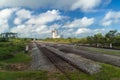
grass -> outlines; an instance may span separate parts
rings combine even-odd
[[[26,44],[28,44],[28,42],[20,39],[14,39],[16,40],[12,40],[8,42],[0,42],[0,69],[7,70],[9,70],[6,68],[10,67],[8,66],[12,64],[16,63],[14,64],[19,63],[23,63],[24,64],[25,62],[26,65],[30,63],[31,59],[31,55],[30,57],[29,53],[26,53],[24,52]]]
[[[11,71],[13,72],[7,71],[3,71],[5,72],[0,72],[0,80],[48,80],[47,73],[48,72],[42,71]]]
[[[96,48],[88,48],[88,50],[98,52],[106,54],[119,55],[120,57],[120,52],[116,51],[111,51],[102,49]]]
[[[24,53],[18,53],[13,56],[15,57],[5,60],[4,61],[4,62],[9,63],[27,63],[31,61],[31,57],[28,55]]]
[[[57,73],[53,73],[51,74],[46,71],[11,71],[13,72],[7,71],[3,71],[5,72],[0,72],[0,80],[50,80],[48,79],[55,80],[66,80],[65,76],[63,74]],[[78,72],[68,72],[67,74],[70,76],[71,80],[120,80],[120,68],[118,67],[113,66],[111,65],[100,63],[98,63],[102,65],[102,68],[100,72],[96,74],[92,75],[89,75],[80,71]]]
[[[25,47],[28,42],[25,41],[20,39],[14,39],[16,40],[12,40],[8,42],[0,42],[0,60],[4,61],[4,60],[8,62],[15,62],[13,61],[19,62],[23,62],[21,61],[25,62],[26,60],[26,62],[31,59],[30,58],[28,55],[28,54],[23,53],[24,49],[25,51]]]
[[[72,80],[116,80],[114,79],[119,80],[120,80],[120,68],[118,67],[113,66],[111,65],[100,63],[102,66],[102,68],[100,72],[96,74],[92,75],[89,75],[82,72],[78,72],[68,73],[70,76]]]

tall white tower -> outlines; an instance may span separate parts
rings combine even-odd
[[[53,30],[52,33],[52,38],[57,38],[57,30]]]

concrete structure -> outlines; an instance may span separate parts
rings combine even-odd
[[[18,38],[17,33],[8,32],[6,33],[2,33],[0,34],[2,38],[17,38],[17,36]]]
[[[83,58],[85,57],[80,56],[70,53],[71,54],[66,54],[61,51],[59,51],[59,50],[49,46],[46,46],[47,49],[53,52],[55,53],[53,54],[57,54],[55,55],[59,56],[72,65],[77,66],[75,67],[89,74],[94,74],[100,71],[102,67],[102,66],[95,62],[89,59]]]
[[[62,38],[60,37],[62,36],[58,35],[58,31],[57,30],[53,30],[52,33],[52,38]]]

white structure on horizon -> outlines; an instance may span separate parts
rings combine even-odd
[[[57,30],[53,30],[52,33],[52,38],[62,38],[60,37],[62,36],[58,35],[58,31]]]

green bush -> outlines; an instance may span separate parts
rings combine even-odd
[[[0,60],[2,60],[9,59],[14,57],[12,54],[8,53],[0,53]]]
[[[0,42],[6,42],[10,39],[7,38],[0,38]]]

